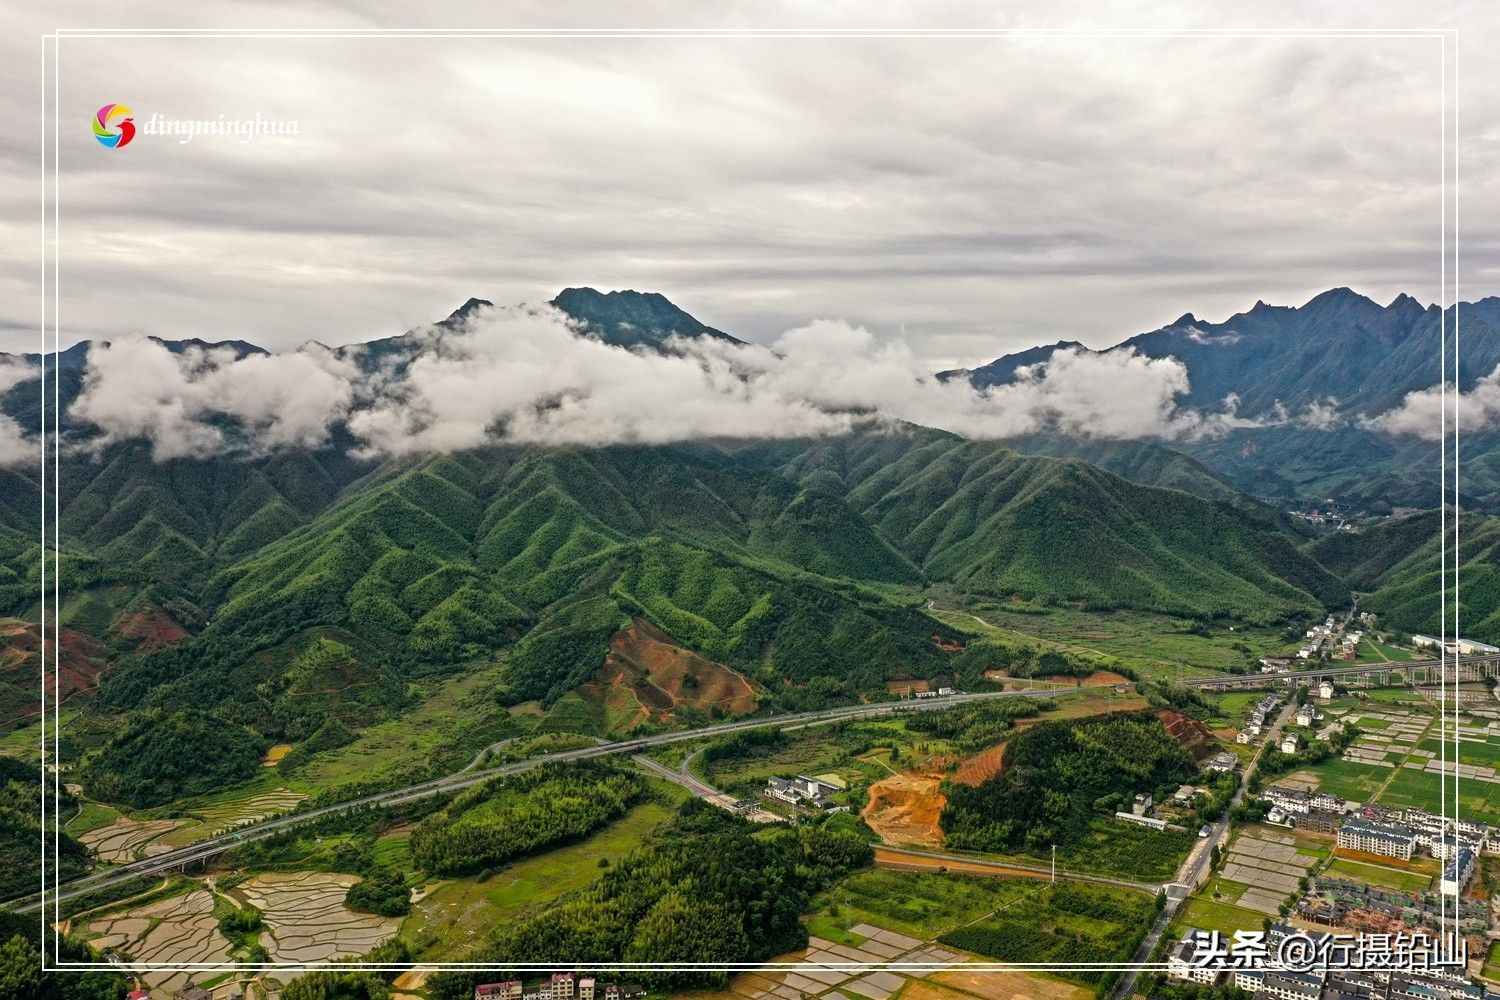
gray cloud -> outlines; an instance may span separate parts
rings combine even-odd
[[[63,337],[239,337],[284,350],[315,335],[335,344],[384,335],[439,317],[470,295],[536,302],[568,284],[659,289],[710,324],[763,343],[820,315],[904,338],[928,369],[971,364],[1038,341],[1077,339],[1099,348],[1184,313],[1225,316],[1257,300],[1292,303],[1345,283],[1385,301],[1400,290],[1435,299],[1439,62],[1428,39],[1202,38],[1160,39],[830,38],[232,39],[68,39],[63,43],[62,180]],[[15,129],[0,139],[0,348],[34,350],[37,295],[36,129]],[[300,120],[297,139],[179,144],[138,138],[127,150],[105,151],[88,135],[87,118],[105,100],[183,117],[270,115]],[[1500,152],[1495,109],[1472,99],[1465,106],[1466,288],[1493,291]],[[113,9],[66,2],[60,10],[12,10],[0,99],[10,121],[34,121],[39,80],[34,35],[56,24],[119,23]],[[348,26],[411,22],[413,11],[365,3],[313,9],[217,3],[199,8],[202,24]],[[664,6],[628,14],[638,25],[833,24],[839,15],[796,8]],[[1369,26],[1487,25],[1486,7],[1464,2],[1450,14],[1392,3],[1360,10]],[[597,26],[627,16],[604,5],[523,5],[506,11],[511,24]],[[874,25],[977,24],[972,7],[899,6],[857,15]],[[1147,6],[1131,11],[1130,24],[1232,25],[1239,8]],[[992,23],[1097,23],[1086,7],[1054,4],[991,12]],[[1483,93],[1494,74],[1479,32],[1463,33],[1467,93]],[[1312,28],[1320,15],[1290,2],[1259,11],[1264,23]],[[130,11],[135,24],[180,24],[177,8],[152,3]],[[448,26],[465,22],[462,8],[437,5],[424,16]]]

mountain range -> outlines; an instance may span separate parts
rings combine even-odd
[[[923,611],[922,588],[933,585],[985,598],[1268,624],[1301,619],[1347,603],[1352,588],[1399,627],[1435,628],[1435,514],[1393,520],[1360,534],[1314,540],[1243,481],[1272,445],[1215,464],[1227,444],[1061,438],[1046,434],[993,443],[907,424],[817,438],[600,447],[495,445],[452,454],[362,458],[341,442],[255,457],[155,460],[145,442],[127,441],[61,458],[56,524],[62,623],[89,658],[77,671],[98,683],[97,704],[111,713],[210,708],[279,741],[381,717],[401,703],[404,679],[499,664],[495,699],[551,712],[582,712],[578,691],[599,689],[606,657],[630,628],[750,680],[760,704],[792,708],[872,695],[891,679],[949,674],[952,630]],[[1385,308],[1340,289],[1293,310],[1261,306],[1219,325],[1184,319],[1118,346],[1188,363],[1194,400],[1208,407],[1236,385],[1245,415],[1280,412],[1333,396],[1344,419],[1376,413],[1426,384],[1416,346],[1436,333],[1439,315],[1403,297]],[[670,338],[730,339],[655,294],[567,289],[554,300],[585,335],[628,348],[671,351]],[[0,606],[22,620],[37,617],[43,559],[34,523],[43,498],[33,470],[0,470]],[[1500,638],[1500,600],[1486,569],[1500,530],[1470,528],[1467,605],[1477,637]],[[407,365],[431,335],[416,331],[335,351],[371,370]],[[943,377],[1000,385],[1067,345],[1062,342]],[[65,409],[81,388],[89,344],[38,361],[55,368]],[[25,716],[36,674],[28,666],[0,677],[0,709],[12,721]],[[1492,345],[1493,298],[1465,313],[1465,351]],[[0,399],[2,411],[22,422],[42,415],[36,393],[21,385]],[[352,717],[305,692],[345,688],[360,676]],[[1332,432],[1288,425],[1255,428],[1255,435],[1349,434],[1383,437],[1360,427]],[[248,342],[162,342],[175,353],[194,347],[264,354]],[[435,327],[454,331],[487,302],[472,298]],[[1467,368],[1471,382],[1488,372],[1482,360]]]
[[[1382,433],[1368,421],[1400,406],[1406,396],[1442,382],[1442,358],[1457,359],[1458,385],[1466,393],[1500,364],[1500,296],[1440,309],[1402,294],[1384,306],[1345,287],[1322,292],[1300,307],[1269,306],[1262,302],[1217,324],[1186,314],[1164,327],[1128,338],[1100,353],[1132,351],[1149,358],[1174,358],[1186,365],[1191,386],[1180,402],[1200,410],[1219,410],[1232,398],[1237,416],[1261,425],[1235,428],[1222,435],[1180,439],[1170,446],[1193,457],[1238,489],[1280,503],[1338,499],[1357,509],[1386,513],[1399,508],[1432,508],[1441,505],[1442,454],[1436,441]],[[1482,430],[1466,435],[1460,500],[1466,508],[1500,513],[1500,435]],[[1015,382],[1019,368],[1046,363],[1060,349],[1094,354],[1078,342],[1065,340],[1006,355],[980,367],[942,372],[943,379],[966,378],[981,388]],[[1014,442],[1022,450],[1103,458],[1109,449],[1089,440],[1035,440]]]

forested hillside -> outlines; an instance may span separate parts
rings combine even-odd
[[[1442,625],[1444,552],[1441,511],[1430,511],[1355,531],[1329,536],[1310,546],[1308,552],[1330,569],[1346,577],[1355,589],[1366,593],[1361,605],[1378,614],[1386,626],[1411,632],[1452,634],[1456,604],[1458,634],[1500,645],[1500,518],[1473,514],[1455,514],[1450,510],[1447,517],[1449,540],[1447,564],[1450,575],[1457,565],[1457,588],[1447,594],[1448,627]]]

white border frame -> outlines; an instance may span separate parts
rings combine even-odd
[[[1157,38],[1353,39],[1376,38],[1440,40],[1442,93],[1440,272],[1440,383],[1442,387],[1442,499],[1448,491],[1447,311],[1454,308],[1453,524],[1455,550],[1452,554],[1453,635],[1459,635],[1457,593],[1458,455],[1457,186],[1458,115],[1457,28],[1350,29],[1048,29],[1044,28],[954,29],[614,29],[226,29],[206,28],[78,29],[58,28],[42,37],[43,238],[42,253],[43,454],[42,459],[42,637],[44,651],[47,634],[46,506],[48,486],[60,477],[60,458],[54,449],[51,481],[47,475],[47,447],[58,439],[48,437],[45,421],[48,294],[52,305],[52,356],[61,352],[61,194],[60,173],[61,39],[176,38],[548,38],[819,39],[842,38],[1064,39]],[[841,964],[797,962],[773,965],[775,970],[817,969],[932,972],[959,968],[982,972],[1075,971],[1165,972],[1166,962],[1146,963],[919,963]],[[604,964],[556,962],[552,964],[499,966],[481,963],[359,964],[364,971],[467,971],[548,972],[581,964],[593,971],[759,971],[768,963]],[[228,972],[308,971],[350,968],[350,962],[155,964],[151,963],[59,962],[52,966],[43,948],[43,971]],[[1447,667],[1440,665],[1441,812],[1445,819],[1457,820],[1458,762],[1458,670],[1453,662],[1453,815],[1447,813]],[[1448,51],[1454,49],[1452,252],[1454,267],[1450,296],[1449,275]],[[1447,503],[1442,508],[1442,578],[1440,640],[1447,640],[1449,573]],[[60,616],[60,536],[54,529],[53,614]],[[61,900],[57,898],[58,882],[40,911],[45,922],[48,903],[53,907],[54,957],[60,936]],[[42,754],[46,781],[47,664],[42,656]],[[47,795],[42,796],[43,893],[47,892]],[[60,435],[59,366],[53,362],[54,435]],[[57,761],[61,727],[59,698],[53,705],[53,757]],[[49,175],[47,159],[47,103],[52,98],[52,150]],[[60,801],[60,775],[52,774],[53,813]],[[60,498],[53,492],[53,525],[60,521]],[[47,213],[49,176],[52,184],[52,219],[49,231]],[[55,642],[54,676],[60,676],[60,650]],[[57,874],[58,842],[53,840],[54,879]],[[52,251],[52,280],[48,283],[47,253]],[[47,87],[49,50],[52,65],[51,90]],[[1449,659],[1440,649],[1440,664]]]

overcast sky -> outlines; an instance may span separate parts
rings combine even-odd
[[[817,318],[841,319],[906,343],[932,367],[977,363],[1035,343],[1074,338],[1100,348],[1189,312],[1217,321],[1257,301],[1297,305],[1324,288],[1346,284],[1385,302],[1401,291],[1438,298],[1440,43],[1413,38],[571,38],[66,39],[61,46],[63,342],[137,334],[248,339],[271,348],[374,339],[440,318],[471,295],[506,302],[546,300],[567,284],[660,291],[705,322],[762,343]],[[1137,6],[1101,21],[1051,1],[1027,11],[889,4],[871,21],[868,5],[649,9],[625,15],[620,5],[519,5],[479,20],[459,7],[420,14],[392,5],[198,4],[188,22],[169,6],[8,8],[0,58],[6,128],[0,136],[0,350],[36,350],[39,338],[40,33],[55,26],[753,26],[939,25],[1460,27],[1464,298],[1500,293],[1500,143],[1489,5],[1369,5],[1358,22],[1310,22],[1288,9]],[[88,122],[104,102],[129,104],[139,130],[150,117],[296,120],[296,137],[174,139],[140,134],[123,150],[98,146]]]

